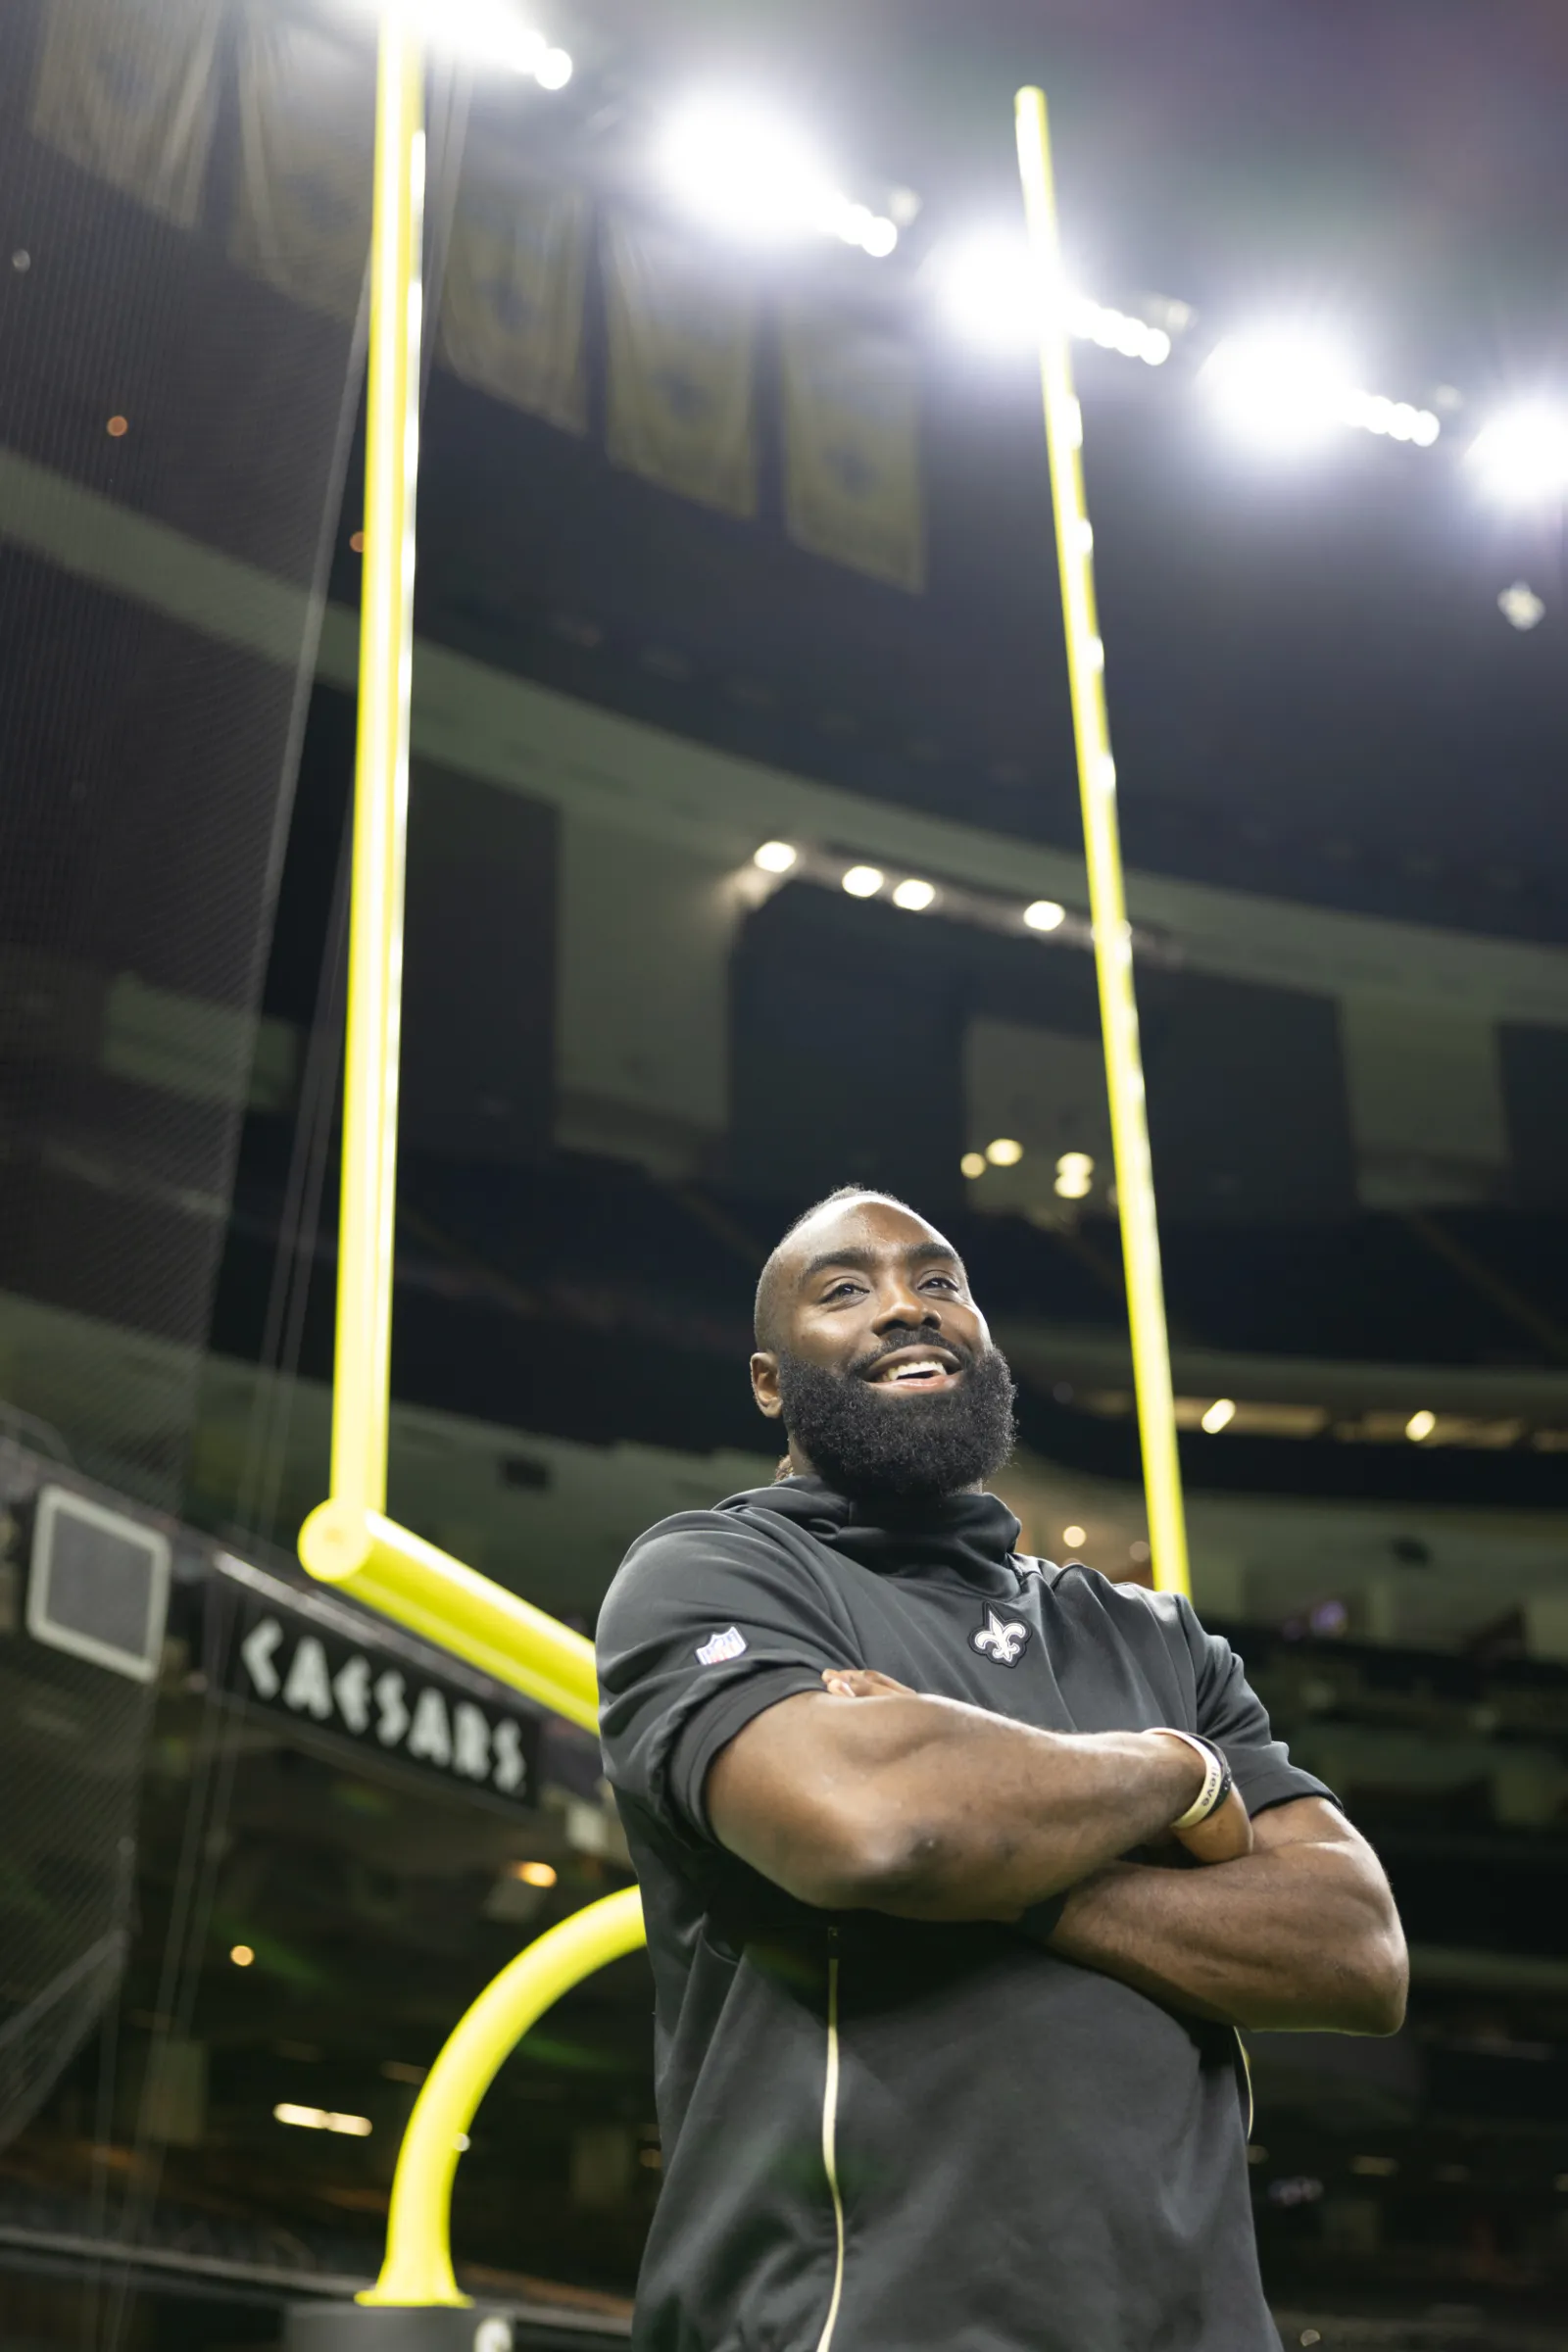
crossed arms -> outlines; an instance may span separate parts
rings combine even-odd
[[[1407,1982],[1406,1952],[1391,1893],[1371,1847],[1324,1799],[1304,1796],[1263,1812],[1249,1828],[1239,1796],[1184,1840],[1209,1868],[1166,1869],[1120,1860],[1129,1850],[1157,1840],[1196,1799],[1203,1767],[1186,1744],[1157,1733],[1061,1735],[1033,1729],[959,1702],[921,1696],[858,1669],[824,1675],[824,1692],[795,1694],[755,1717],[717,1756],[707,1778],[707,1809],[721,1843],[804,1902],[827,1908],[867,1908],[909,1919],[1010,1922],[1051,1895],[1066,1893],[1050,1948],[1189,2013],[1241,2027],[1390,2034],[1401,2024]]]

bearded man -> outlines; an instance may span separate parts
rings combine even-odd
[[[634,1544],[608,1596],[597,1635],[606,1759],[644,1894],[654,1981],[663,2183],[644,2261],[633,2342],[641,2352],[1278,2352],[1259,2278],[1248,2185],[1249,2094],[1236,2028],[1389,2034],[1403,2018],[1406,1954],[1383,1871],[1322,1784],[1291,1763],[1233,1651],[1181,1599],[1017,1554],[1018,1522],[987,1486],[1012,1446],[1012,1384],[949,1242],[896,1200],[847,1189],[806,1214],[772,1252],[758,1289],[754,1396],[789,1441],[777,1483],[662,1522]]]

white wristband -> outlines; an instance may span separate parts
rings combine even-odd
[[[1204,1766],[1204,1779],[1197,1798],[1169,1827],[1178,1832],[1195,1828],[1212,1816],[1232,1791],[1233,1778],[1230,1767],[1220,1750],[1205,1740],[1173,1727],[1155,1727],[1161,1734],[1182,1741],[1200,1757]]]

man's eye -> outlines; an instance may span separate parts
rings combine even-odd
[[[833,1285],[825,1295],[822,1302],[826,1303],[847,1295],[854,1295],[860,1289],[858,1285],[850,1280],[845,1280]]]
[[[940,1274],[929,1277],[926,1286],[930,1288],[932,1284],[956,1292],[958,1288],[957,1280],[950,1275]]]

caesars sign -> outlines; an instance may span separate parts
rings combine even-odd
[[[226,1685],[233,1695],[439,1776],[525,1806],[535,1802],[538,1723],[478,1702],[441,1679],[339,1637],[281,1608],[250,1606],[244,1611],[230,1649]]]

